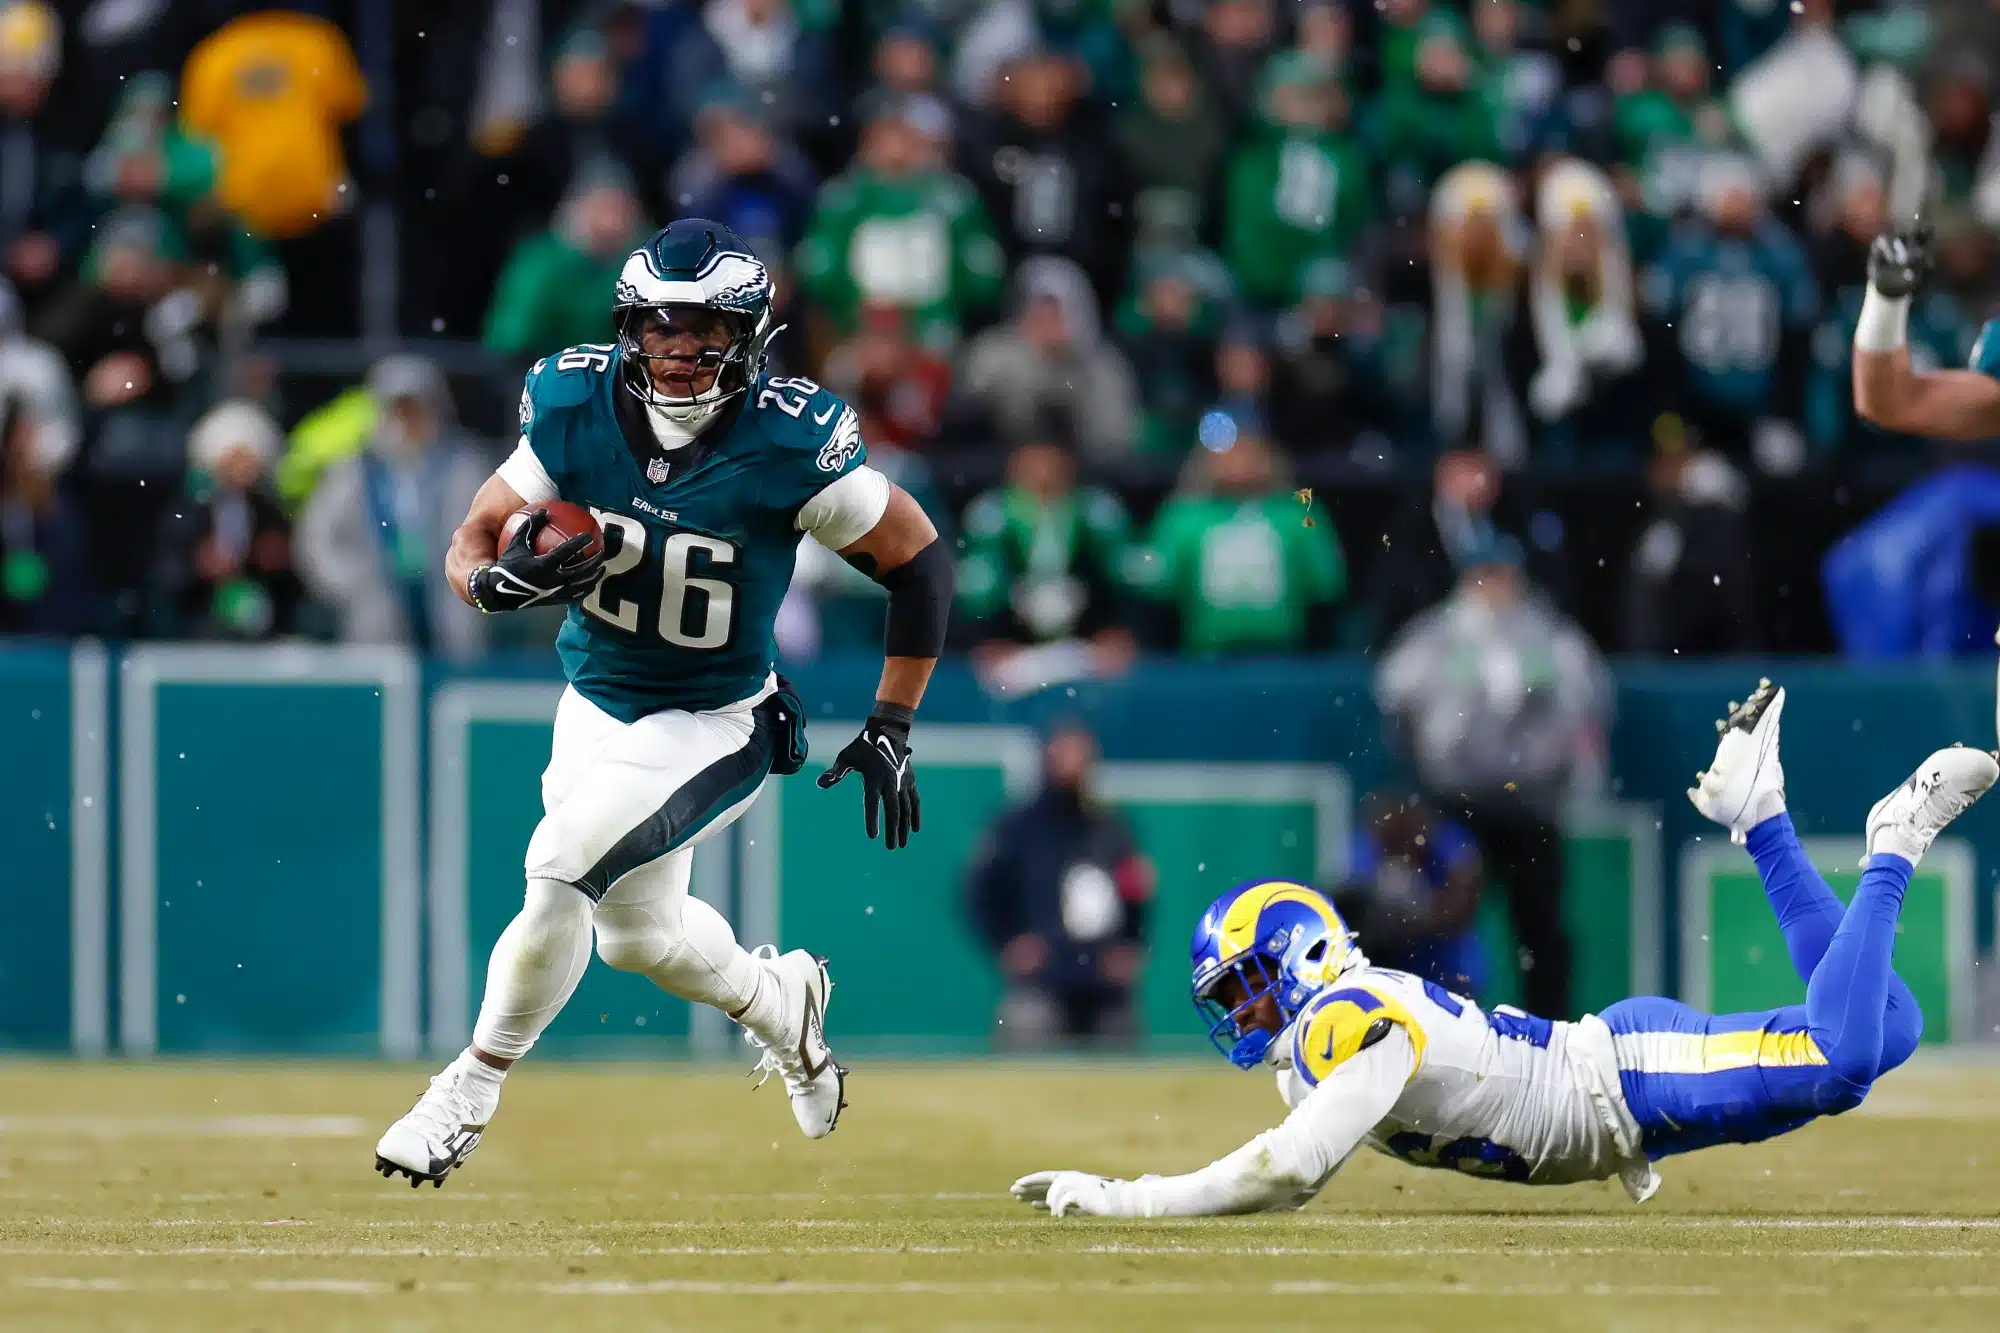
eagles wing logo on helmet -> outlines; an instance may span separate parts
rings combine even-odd
[[[728,308],[750,305],[765,296],[770,284],[766,267],[755,258],[738,253],[725,253],[716,257],[712,267],[703,275],[702,282],[711,304]]]
[[[852,407],[846,407],[830,436],[820,449],[817,458],[817,468],[828,473],[838,473],[862,451],[862,445],[857,414]]]
[[[642,298],[637,286],[622,275],[617,281],[614,294],[614,303],[621,306],[641,303]]]

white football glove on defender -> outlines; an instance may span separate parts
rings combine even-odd
[[[1117,1207],[1119,1188],[1126,1182],[1081,1172],[1057,1170],[1032,1173],[1017,1180],[1010,1189],[1015,1198],[1057,1218],[1073,1213],[1094,1216],[1121,1216]]]

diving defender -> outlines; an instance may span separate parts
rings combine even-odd
[[[1859,1105],[1875,1079],[1911,1056],[1923,1028],[1917,1002],[1890,964],[1901,903],[1913,871],[1938,833],[2000,777],[1994,756],[1961,746],[1938,751],[1868,813],[1866,866],[1845,910],[1807,858],[1786,811],[1778,738],[1785,693],[1766,682],[1724,720],[1715,760],[1688,795],[1698,809],[1748,847],[1807,995],[1805,1002],[1757,1012],[1710,1015],[1665,997],[1628,998],[1576,1023],[1554,1022],[1502,1006],[1489,1013],[1433,983],[1367,964],[1330,902],[1304,885],[1255,882],[1225,893],[1205,913],[1193,936],[1193,992],[1217,1045],[1240,1068],[1272,1067],[1291,1113],[1281,1125],[1193,1174],[1122,1181],[1071,1171],[1042,1171],[1015,1182],[1014,1195],[1054,1213],[1133,1217],[1243,1213],[1303,1206],[1361,1145],[1410,1163],[1532,1185],[1618,1178],[1636,1203],[1660,1188],[1654,1160],[1719,1144],[1758,1142]]]
[[[557,646],[568,681],[555,717],[551,759],[541,781],[545,813],[528,844],[525,905],[494,946],[473,1040],[377,1143],[377,1170],[439,1185],[475,1148],[497,1108],[503,1080],[573,994],[592,949],[611,967],[644,975],[669,993],[724,1010],[762,1052],[760,1069],[781,1076],[801,1131],[815,1139],[832,1131],[844,1106],[844,1072],[822,1030],[831,983],[824,960],[806,951],[744,950],[719,912],[688,893],[692,852],[746,810],[770,775],[797,772],[806,757],[800,702],[774,670],[773,623],[806,533],[887,588],[886,659],[871,717],[819,781],[824,788],[859,773],[867,833],[898,849],[921,824],[910,750],[910,726],[945,637],[953,563],[921,507],[868,463],[855,410],[809,379],[765,374],[773,290],[765,267],[727,226],[686,218],[660,231],[626,259],[612,297],[616,342],[571,348],[534,364],[521,395],[519,447],[479,492],[447,555],[453,590],[484,613],[568,602]],[[533,541],[548,515],[537,511],[503,550],[497,539],[510,513],[559,498],[591,507],[607,540],[594,555],[586,533],[538,555]]]

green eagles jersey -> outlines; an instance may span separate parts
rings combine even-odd
[[[1103,619],[1104,608],[1124,591],[1130,522],[1122,502],[1109,492],[1089,487],[1048,503],[1020,489],[1009,487],[984,492],[967,508],[957,591],[958,604],[975,619],[991,619],[1011,613],[1021,631],[1034,642],[1056,640],[1101,627],[1086,622]]]
[[[1005,259],[977,192],[961,176],[940,171],[893,178],[857,168],[828,183],[820,192],[811,225],[796,254],[802,287],[840,329],[853,329],[864,303],[898,307],[910,315],[918,340],[932,347],[951,345],[968,315],[998,300],[1005,277]]]
[[[1300,272],[1314,259],[1345,256],[1357,234],[1373,214],[1366,157],[1353,143],[1335,134],[1268,131],[1241,149],[1229,163],[1226,256],[1243,294],[1255,304],[1279,308],[1295,300]]]
[[[1677,346],[1686,363],[1689,385],[1708,407],[1751,417],[1786,408],[1772,401],[1782,339],[1789,330],[1801,329],[1817,316],[1819,301],[1815,277],[1802,249],[1783,226],[1767,219],[1748,237],[1724,236],[1709,228],[1691,228],[1673,240],[1643,275],[1643,295],[1650,314],[1670,325]]]
[[[611,345],[583,345],[536,363],[528,374],[521,406],[523,436],[564,499],[590,507],[604,529],[608,552],[604,576],[590,595],[570,608],[556,645],[569,682],[591,702],[625,722],[665,709],[711,710],[745,698],[759,690],[775,661],[773,622],[791,581],[800,535],[795,523],[802,506],[833,481],[863,464],[865,452],[855,411],[809,379],[762,376],[695,441],[675,451],[658,449],[643,405],[621,385],[619,349]]]
[[[1156,516],[1151,539],[1151,559],[1141,561],[1140,574],[1157,596],[1179,605],[1184,649],[1194,653],[1290,651],[1304,643],[1309,607],[1337,600],[1345,590],[1346,572],[1340,545],[1323,519],[1307,527],[1308,512],[1292,494],[1282,492],[1259,498],[1190,495],[1171,498]]]

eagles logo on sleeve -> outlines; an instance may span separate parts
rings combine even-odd
[[[1420,1027],[1400,1002],[1360,986],[1346,986],[1321,993],[1301,1016],[1297,1027],[1295,1066],[1310,1085],[1316,1086],[1344,1062],[1386,1037],[1392,1026],[1402,1025],[1410,1037],[1420,1065],[1427,1041]]]
[[[844,409],[830,436],[817,454],[817,467],[824,472],[838,475],[862,450],[858,416],[851,406]]]
[[[524,384],[519,404],[519,424],[522,432],[527,432],[532,424],[534,416],[534,406],[529,388]]]

